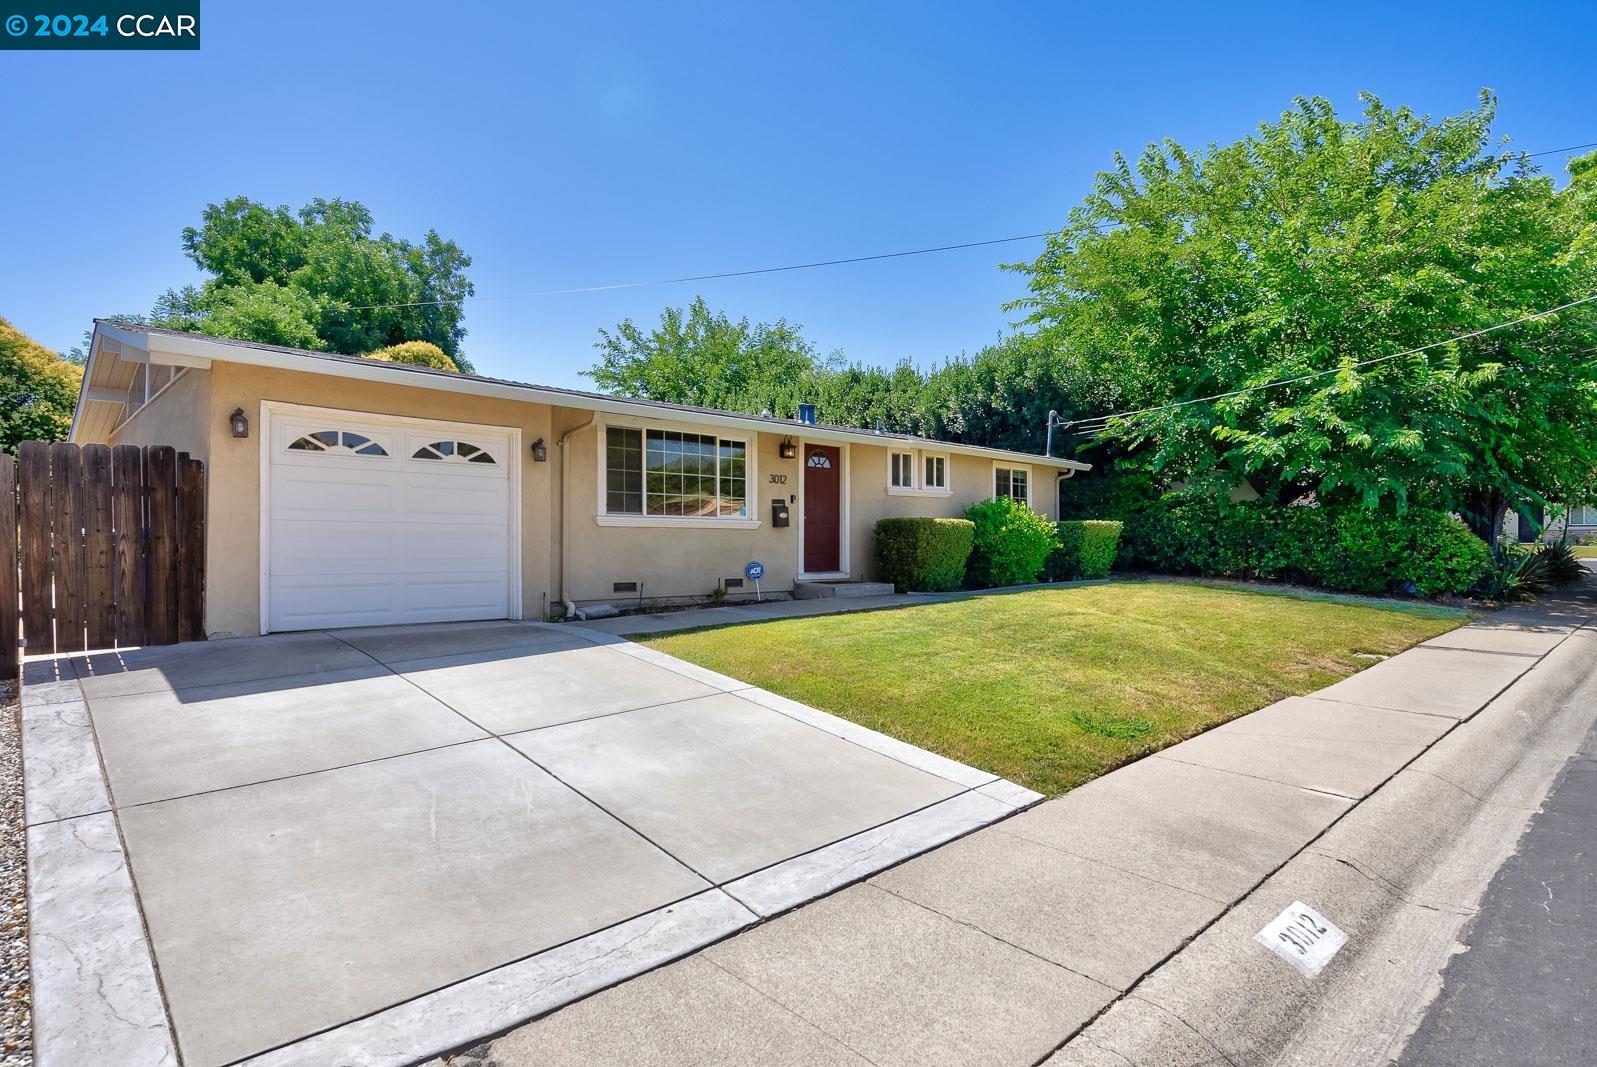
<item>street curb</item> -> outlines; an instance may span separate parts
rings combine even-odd
[[[1495,872],[1510,854],[1566,758],[1597,719],[1597,629],[1575,629],[1479,711],[1450,729],[1071,1037],[1047,1062],[1050,1066],[1250,1064],[1272,1062],[1321,1064],[1386,1062],[1398,1049],[1436,991],[1437,976]],[[1252,941],[1253,935],[1295,900],[1320,910],[1348,934],[1348,943],[1318,977],[1307,979]]]

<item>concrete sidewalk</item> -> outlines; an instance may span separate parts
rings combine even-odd
[[[1527,814],[1523,807],[1482,804],[1439,776],[1506,778],[1534,794],[1535,776],[1513,778],[1500,764],[1547,724],[1540,708],[1563,709],[1561,721],[1597,710],[1560,705],[1549,691],[1590,673],[1597,638],[1576,631],[1592,619],[1589,601],[1506,611],[1399,655],[1308,698],[1287,699],[1105,776],[1084,787],[452,1058],[452,1065],[763,1063],[1036,1063],[1056,1054],[1059,1064],[1250,1062],[1251,1024],[1262,1020],[1282,1033],[1314,1003],[1294,970],[1250,940],[1253,933],[1292,900],[1318,901],[1359,936],[1376,932],[1366,916],[1401,899],[1438,846],[1466,819],[1481,818],[1501,850],[1511,848]],[[1469,905],[1443,885],[1412,907],[1460,923]],[[1366,807],[1370,825],[1338,834]],[[1254,1020],[1248,1000],[1268,1008]]]

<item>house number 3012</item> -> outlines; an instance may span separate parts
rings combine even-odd
[[[768,475],[770,484],[786,485],[788,481],[788,475],[779,473],[773,473]]]

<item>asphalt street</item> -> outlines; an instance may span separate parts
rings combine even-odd
[[[1514,856],[1499,870],[1463,939],[1469,950],[1453,957],[1443,974],[1443,988],[1398,1062],[1404,1067],[1500,1067],[1532,1064],[1559,1067],[1597,1063],[1597,870],[1597,732],[1595,728],[1565,765],[1539,813],[1535,815]],[[1587,686],[1586,697],[1597,701],[1597,686]]]

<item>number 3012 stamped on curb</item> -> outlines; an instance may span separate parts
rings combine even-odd
[[[1329,963],[1346,941],[1346,934],[1316,910],[1299,901],[1295,901],[1255,935],[1254,939],[1291,964],[1306,977],[1313,978]]]

